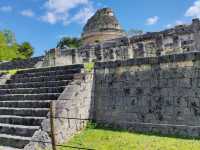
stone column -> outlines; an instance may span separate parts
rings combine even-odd
[[[90,48],[89,50],[88,48],[89,54],[89,62],[93,62],[93,60],[96,60],[95,53],[95,49],[94,48]]]
[[[162,51],[164,50],[163,41],[163,35],[161,34],[162,35],[158,35],[156,38],[156,43],[158,50],[157,48],[156,56],[160,56]]]
[[[116,48],[113,48],[113,61],[117,60],[116,52]]]
[[[103,47],[100,43],[100,47],[101,57],[101,62],[104,62],[104,56],[103,51]]]
[[[79,49],[75,49],[75,64],[79,64],[83,62],[82,61],[81,57],[79,53],[81,50]]]
[[[128,53],[129,59],[135,58],[134,57],[133,48],[131,44],[130,43],[130,39],[128,37],[128,43],[127,47],[128,49]]]
[[[200,20],[198,19],[193,19],[192,24],[192,28],[194,35],[195,46],[193,47],[195,47],[194,51],[200,51],[200,39],[199,41],[200,37]]]

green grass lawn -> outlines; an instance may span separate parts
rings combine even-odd
[[[162,137],[158,136],[141,134],[116,131],[112,131],[101,129],[86,129],[80,133],[76,135],[66,144],[64,145],[69,146],[74,146],[88,148],[99,150],[200,150],[200,140],[184,139],[168,137]],[[66,147],[61,148],[60,146],[59,150],[74,150],[74,149]]]

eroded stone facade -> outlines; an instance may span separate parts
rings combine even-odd
[[[105,125],[110,125],[114,128],[122,128],[135,131],[144,132],[152,132],[162,134],[186,136],[199,137],[200,135],[200,102],[199,104],[200,89],[199,82],[200,72],[199,63],[200,53],[191,53],[187,54],[182,54],[159,57],[152,58],[130,59],[132,60],[113,62],[97,63],[95,71],[95,103],[94,112],[96,121]]]
[[[62,49],[64,50],[55,49],[51,50],[45,57],[44,66],[65,65],[77,64],[81,63],[90,62],[101,62],[121,60],[125,60],[135,58],[148,57],[152,57],[173,54],[182,53],[186,53],[194,51],[200,51],[200,23],[199,19],[194,19],[190,25],[180,25],[173,28],[169,29],[159,32],[146,33],[146,34],[129,38],[125,37],[107,41],[102,43],[89,45],[81,47],[77,49]]]
[[[86,45],[90,44],[101,43],[108,40],[114,39],[125,36],[125,34],[120,25],[117,19],[114,14],[113,10],[110,8],[105,8],[98,10],[87,22],[83,29],[82,38],[83,44]]]
[[[56,144],[62,144],[69,140],[72,136],[81,130],[84,129],[87,123],[87,118],[88,120],[92,118],[93,112],[92,113],[94,103],[93,100],[93,95],[94,91],[93,86],[93,74],[91,73],[84,72],[84,74],[77,75],[73,81],[67,86],[66,87],[62,94],[59,96],[58,100],[52,102],[53,113],[55,117],[53,121],[54,121],[54,130],[56,142]],[[36,131],[32,138],[30,143],[23,149],[25,150],[50,150],[51,148],[51,139],[50,132],[51,134],[50,115],[50,111],[47,118],[43,120],[42,124],[40,129]],[[44,141],[42,142],[33,142],[35,141]],[[76,119],[69,119],[71,118],[78,118]]]

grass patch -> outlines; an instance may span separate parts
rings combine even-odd
[[[19,69],[12,69],[14,70],[10,70],[0,71],[0,73],[12,75],[14,75],[18,72],[16,71],[19,71]]]
[[[98,150],[199,150],[200,148],[200,140],[188,139],[184,139],[172,137],[164,137],[153,135],[148,135],[136,133],[131,133],[123,131],[114,131],[102,129],[98,129],[91,127],[93,128],[87,128],[83,131],[80,133],[76,135],[66,144],[64,145],[69,146],[71,146],[87,148]],[[73,148],[63,147],[59,147],[58,150],[74,150]]]
[[[85,63],[84,65],[84,69],[88,72],[92,72],[92,71],[94,68],[94,63],[92,62],[90,63]]]
[[[19,69],[5,70],[0,70],[0,73],[3,74],[14,75],[19,71],[26,70],[33,69],[35,68],[27,68],[25,69]]]
[[[16,69],[14,70],[10,70],[9,69],[8,74],[13,75],[14,75],[18,72],[16,71],[20,71]]]

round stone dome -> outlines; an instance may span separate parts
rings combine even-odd
[[[125,35],[118,22],[118,21],[113,12],[112,9],[108,8],[104,8],[97,11],[94,16],[91,17],[86,24],[83,29],[82,38],[84,44],[93,44],[99,42],[104,42],[104,41],[113,39],[121,37]]]

